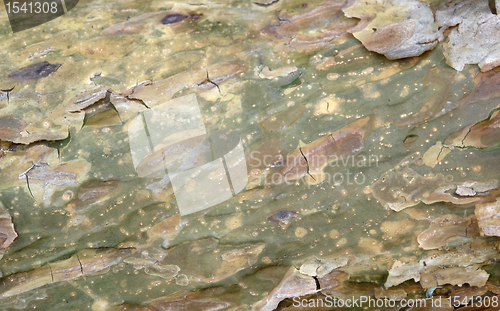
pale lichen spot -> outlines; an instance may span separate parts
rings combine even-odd
[[[380,93],[377,89],[376,85],[374,84],[368,83],[370,84],[365,84],[359,87],[361,90],[364,98],[375,99],[380,97]]]
[[[332,229],[329,234],[330,238],[335,239],[337,239],[339,236],[339,231],[335,229]]]
[[[342,238],[337,242],[336,246],[339,247],[341,247],[345,245],[347,243],[347,239],[346,238]]]
[[[295,236],[299,238],[300,238],[304,237],[307,233],[307,230],[302,227],[297,227],[299,228],[296,228],[295,232]]]
[[[242,226],[242,216],[243,215],[239,214],[238,215],[231,217],[226,220],[225,224],[228,229],[234,229],[238,228]]]

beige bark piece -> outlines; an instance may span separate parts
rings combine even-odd
[[[415,31],[415,21],[400,21],[387,25],[377,28],[374,32],[369,35],[362,41],[365,46],[368,50],[377,52],[381,54],[384,54],[401,46],[405,41],[409,40]]]
[[[125,122],[126,121],[135,118],[139,112],[144,112],[147,108],[144,104],[137,100],[130,100],[121,94],[117,93],[112,93],[110,96],[110,102],[115,108],[119,115],[121,120]]]
[[[18,236],[17,232],[15,230],[12,220],[12,218],[4,206],[2,202],[0,202],[0,260],[4,251],[4,250],[10,246]],[[0,275],[1,277],[1,272]]]
[[[286,298],[302,296],[317,293],[315,280],[311,277],[300,273],[295,267],[291,267],[279,285],[272,290],[266,297],[253,305],[255,311],[270,311],[275,310],[279,303]]]
[[[493,14],[490,9],[487,1],[476,1],[472,0],[464,1],[451,0],[441,2],[436,11],[436,22],[445,28],[452,26],[458,25],[458,27],[452,29],[443,43],[443,53],[446,59],[447,64],[459,71],[463,70],[465,65],[470,64],[478,64],[482,72],[487,71],[492,69],[500,64],[500,54],[497,49],[500,45],[500,16]]]
[[[73,104],[66,109],[67,112],[76,112],[86,108],[92,105],[98,101],[105,98],[108,92],[106,88],[101,86],[96,88],[92,89],[86,91],[81,94],[77,95],[77,97],[74,101]]]
[[[371,115],[360,119],[353,122],[329,135],[327,135],[306,145],[299,145],[300,147],[290,152],[287,156],[286,163],[281,172],[285,180],[295,180],[308,175],[306,181],[312,184],[316,184],[322,182],[325,178],[323,170],[331,161],[338,161],[345,157],[352,156],[361,150],[364,145],[364,139],[374,130],[380,126],[380,121],[377,115]]]
[[[491,196],[495,195],[493,190],[498,189],[498,180],[494,179],[486,182],[481,182],[469,181],[458,184],[450,184],[441,186],[423,200],[424,203],[429,204],[440,202],[448,202],[459,205],[486,201],[490,200]]]
[[[487,1],[464,0],[448,0],[442,1],[434,8],[423,1],[414,0],[410,1],[400,0],[355,0],[349,7],[342,9],[347,17],[361,18],[365,28],[361,30],[354,30],[353,34],[367,49],[384,55],[390,59],[395,59],[421,55],[424,52],[435,48],[444,39],[443,32],[450,27],[459,26],[452,29],[443,43],[443,53],[448,65],[461,72],[466,64],[478,64],[482,72],[490,70],[500,65],[500,16],[492,13]]]
[[[225,92],[221,85],[247,71],[247,66],[241,62],[222,62],[211,65],[206,68],[197,68],[178,73],[163,80],[152,82],[144,82],[126,91],[123,95],[130,99],[142,100],[149,108],[166,102],[171,99],[176,93],[185,88],[188,87],[200,93],[206,92],[217,88],[223,92]]]
[[[469,187],[459,185],[456,190],[455,193],[460,196],[473,196],[477,194],[475,190]]]
[[[227,310],[232,305],[229,303],[224,301],[220,301],[212,299],[205,299],[198,297],[201,293],[200,291],[180,291],[165,297],[161,297],[153,300],[148,306],[149,308],[146,310],[189,310],[210,311]],[[121,310],[129,310],[128,308]],[[141,309],[140,311],[146,311]]]
[[[94,274],[120,262],[124,258],[132,254],[135,251],[131,249],[110,249],[99,252],[95,249],[87,249],[78,252],[68,259],[62,260],[54,263],[50,263],[42,267],[26,272],[18,273],[4,277],[0,283],[0,298],[4,298],[16,295],[53,283],[72,280],[87,275]]]
[[[500,236],[500,197],[495,202],[476,204],[475,214],[477,218],[481,236]]]
[[[423,288],[429,288],[443,285],[448,284],[461,286],[466,283],[473,286],[481,287],[485,285],[490,275],[482,269],[478,269],[474,265],[469,267],[455,267],[439,269],[434,271],[422,273],[420,283]]]
[[[372,194],[383,206],[398,212],[408,207],[414,206],[421,202],[428,204],[439,202],[449,202],[455,204],[465,204],[487,200],[492,193],[491,191],[497,188],[497,180],[493,180],[486,182],[476,182],[472,181],[459,184],[448,183],[442,174],[423,176],[408,166],[418,159],[415,154],[409,156],[402,161],[393,169],[381,175],[381,177],[369,186],[365,187],[364,194]],[[458,193],[463,193],[463,187],[470,187],[477,194],[473,196],[461,195]],[[458,187],[462,187],[457,193]]]
[[[500,144],[500,110],[495,111],[497,112],[492,113],[489,119],[482,122],[481,121],[470,127],[470,130],[467,135],[463,141],[463,145],[468,146],[472,146],[477,148],[481,148],[498,147]]]
[[[463,218],[453,214],[448,214],[437,218],[432,221],[428,229],[422,232],[417,238],[420,247],[426,250],[435,249],[447,245],[448,242],[454,239],[456,240],[461,238],[462,244],[468,241],[467,237],[468,235],[468,229],[472,222],[472,218]],[[471,232],[475,232],[478,230],[471,230]]]
[[[434,168],[436,164],[438,164],[445,156],[451,152],[452,151],[448,148],[444,148],[441,142],[439,140],[435,145],[429,148],[424,154],[422,158],[425,165]]]
[[[393,265],[389,271],[388,277],[384,285],[387,288],[398,285],[408,280],[412,279],[416,282],[420,282],[420,271],[424,265],[420,262],[404,263],[398,260],[396,260]]]
[[[413,279],[417,282],[421,282],[421,285],[425,288],[437,286],[437,279],[430,279],[428,275],[440,275],[440,270],[457,267],[462,269],[467,268],[470,270],[456,270],[463,274],[458,274],[456,279],[446,278],[447,271],[441,273],[444,275],[439,280],[439,284],[453,284],[457,285],[470,282],[473,284],[481,284],[485,278],[485,274],[480,270],[478,279],[466,279],[469,273],[475,274],[480,264],[493,258],[499,258],[498,253],[495,246],[481,240],[475,240],[470,243],[460,246],[453,250],[440,251],[426,257],[421,258],[418,262],[414,260],[405,262],[396,260],[391,268],[387,279],[384,285],[387,288],[398,285],[408,280]],[[422,277],[425,277],[422,284]]]
[[[35,92],[24,92],[12,96],[7,107],[0,109],[0,140],[23,144],[29,144],[36,141],[47,140],[47,141],[64,139],[68,137],[68,127],[73,127],[80,129],[84,118],[84,114],[66,112],[65,103],[54,104],[58,102],[49,99],[49,95],[41,95]],[[39,111],[40,106],[47,106],[45,110]]]
[[[500,109],[492,112],[488,118],[468,125],[449,135],[444,141],[446,145],[461,147],[472,147],[482,149],[490,148],[495,149],[500,146]],[[475,88],[477,89],[459,101],[464,104],[468,104],[475,101],[477,102],[497,96],[499,95],[490,89],[494,87],[497,88],[497,81],[488,81],[490,85],[486,85],[480,81],[480,85]]]
[[[159,24],[162,17],[166,15],[167,11],[161,11],[159,12],[152,12],[146,13],[133,17],[128,20],[124,22],[113,25],[101,31],[101,36],[116,35],[125,35],[136,34],[144,31],[154,26],[155,23]]]
[[[440,174],[426,177],[420,175],[412,169],[406,166],[399,166],[395,169],[385,173],[375,182],[367,188],[365,192],[370,193],[384,206],[398,212],[408,207],[416,205],[427,197],[438,187],[445,182],[444,176]]]
[[[318,258],[314,255],[313,257],[305,261],[301,266],[299,270],[302,274],[308,275],[312,277],[318,277],[320,278],[331,272],[333,270],[345,266],[348,262],[348,258],[343,256],[327,258]]]
[[[320,286],[320,290],[323,295],[328,296],[343,298],[352,297],[353,289],[346,286],[346,282],[349,278],[349,273],[339,270],[334,270],[329,273],[323,277],[318,279]],[[359,294],[359,287],[355,294]],[[363,293],[364,289],[360,291]]]
[[[359,18],[366,23],[365,29],[353,32],[353,35],[362,42],[367,49],[384,55],[390,59],[395,59],[416,56],[434,48],[442,38],[442,33],[434,22],[433,14],[429,4],[415,0],[408,1],[400,0],[384,0],[380,1],[376,0],[356,0],[348,7],[343,10],[347,17],[352,17]]]
[[[264,28],[263,33],[272,35],[278,40],[285,39],[282,42],[289,48],[303,52],[309,52],[320,49],[328,44],[334,39],[350,32],[358,30],[361,23],[355,19],[350,19],[345,17],[341,10],[347,5],[348,0],[332,0],[330,1],[324,1],[315,6],[310,4],[304,11],[290,14],[284,13],[279,14],[277,21],[272,23]]]

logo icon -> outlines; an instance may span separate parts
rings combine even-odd
[[[238,134],[234,132],[221,131],[207,132],[195,94],[190,94],[163,103],[143,112],[131,121],[128,131],[133,163],[137,173],[141,177],[169,179],[173,188],[180,214],[185,215],[200,211],[225,201],[243,190],[248,182],[247,167],[242,142]]]
[[[22,0],[20,1],[4,0],[4,4],[7,12],[12,30],[14,33],[28,29],[45,23],[65,14],[76,6],[79,0]]]

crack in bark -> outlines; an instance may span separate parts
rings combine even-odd
[[[317,180],[310,174],[310,170],[309,163],[300,146],[299,144],[299,150],[304,159],[306,163],[307,171],[306,171],[309,176],[315,181]]]
[[[116,112],[119,118],[121,123],[123,124],[124,123],[121,117],[119,112],[116,108],[111,101],[110,97],[111,97],[112,94],[113,93],[108,90],[107,89],[107,93],[105,98],[108,104],[110,104],[115,112]]]
[[[54,283],[54,281],[53,272],[51,267],[49,263],[48,265],[50,270],[52,283]]]
[[[280,11],[279,10],[276,12],[276,16],[280,23],[280,27],[283,23],[284,22],[288,22],[294,26],[296,26],[288,19],[282,19],[279,15]]]
[[[196,85],[200,86],[204,84],[210,83],[215,86],[216,86],[220,95],[222,95],[221,91],[217,83],[213,82],[209,77],[208,70],[206,69],[207,76],[205,80],[198,84]]]
[[[461,142],[462,146],[462,148],[465,148],[465,146],[464,142],[474,126],[474,125],[470,127],[464,137]]]
[[[429,41],[425,42],[417,42],[418,45],[433,44],[431,43],[438,42],[439,44],[439,38]]]
[[[14,87],[8,88],[2,88],[1,91],[5,93],[6,93],[7,101],[7,105],[9,105],[10,101],[10,92],[14,90],[15,86]]]
[[[32,161],[32,166],[24,172],[20,174],[20,177],[23,177],[23,174],[26,179],[27,187],[31,196],[34,198],[34,196],[31,190],[29,182],[29,174],[33,169],[37,167],[41,167],[42,166],[38,165],[39,163],[44,165],[47,166],[48,166],[48,164],[43,162],[40,162],[40,160],[36,163],[38,164],[34,164]]]
[[[58,158],[60,163],[62,161],[61,156],[61,150],[60,150],[64,141],[68,139],[69,140],[68,143],[68,145],[70,140],[71,142],[71,134],[70,127],[68,124],[68,136],[64,139],[60,140],[57,146]]]
[[[77,253],[76,254],[77,260],[79,261],[81,273],[82,273],[82,277],[84,275],[83,270],[83,268],[81,262]]]
[[[488,117],[473,124],[468,130],[461,142],[462,144],[462,146],[457,148],[465,149],[466,147],[464,143],[464,142],[474,127],[484,122],[490,121],[493,114],[500,109],[500,108],[496,108],[489,113]]]
[[[154,83],[151,81],[146,81],[139,83],[138,84],[138,80],[136,80],[136,85],[132,88],[131,93],[125,96],[128,100],[141,102],[139,103],[143,105],[148,109],[151,109],[145,102],[139,99],[134,98],[130,98],[131,95],[134,94],[135,90],[136,87],[144,85],[145,86],[151,85]]]
[[[127,99],[132,101],[136,101],[143,105],[144,106],[148,109],[151,110],[151,108],[142,100],[133,98],[129,98],[127,95]]]
[[[439,162],[439,158],[443,150],[444,146],[443,145],[440,149],[440,151],[437,156],[436,161]]]
[[[311,277],[315,280],[316,285],[316,289],[317,291],[321,290],[320,284],[318,279],[317,276],[316,276]]]
[[[294,36],[290,38],[289,42],[284,44],[286,46],[290,46],[290,45],[292,42],[296,37],[297,36]]]

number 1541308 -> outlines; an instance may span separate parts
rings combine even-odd
[[[500,305],[498,296],[491,296],[464,297],[454,296],[452,297],[448,297],[449,303],[454,307],[458,307],[462,305],[470,305],[470,307],[488,308],[491,307],[497,308]]]
[[[6,2],[6,8],[8,14],[21,14],[19,13],[28,14],[33,14],[33,13],[37,14],[58,13],[58,9],[57,2]]]

